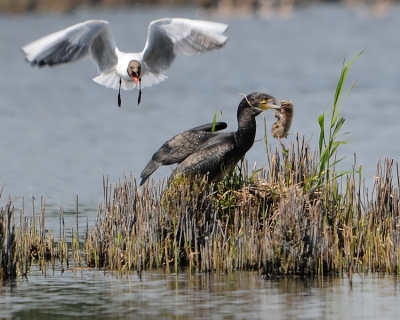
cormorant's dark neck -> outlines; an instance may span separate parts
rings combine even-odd
[[[245,107],[238,111],[238,130],[235,135],[236,142],[238,148],[245,150],[246,153],[253,145],[256,134],[256,123],[254,111],[253,113],[251,109]]]

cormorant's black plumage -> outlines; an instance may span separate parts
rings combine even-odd
[[[279,109],[274,98],[269,95],[261,93],[254,93],[243,98],[238,107],[237,113],[238,123],[238,130],[234,132],[222,133],[217,131],[224,129],[228,126],[224,123],[218,123],[216,127],[216,132],[211,132],[211,124],[209,124],[194,128],[177,135],[163,144],[163,145],[153,156],[151,160],[141,174],[142,181],[141,186],[160,165],[167,165],[179,163],[172,175],[179,173],[191,175],[197,175],[208,174],[208,180],[211,182],[216,182],[220,180],[223,174],[232,170],[238,162],[253,145],[256,133],[256,122],[255,117],[264,111],[270,108]]]
[[[215,125],[214,132],[212,132],[212,123],[207,124],[193,128],[182,133],[178,134],[163,144],[159,150],[155,153],[141,174],[142,181],[140,185],[143,185],[144,183],[157,168],[162,165],[169,165],[181,162],[191,154],[201,145],[209,139],[215,136],[217,131],[227,128],[227,124],[223,122],[217,122]]]

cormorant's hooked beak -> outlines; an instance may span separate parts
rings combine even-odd
[[[279,110],[281,109],[281,105],[280,107],[277,103],[277,101],[274,100],[270,101],[266,102],[268,103],[262,104],[262,110],[274,109]]]

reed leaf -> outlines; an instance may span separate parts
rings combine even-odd
[[[217,122],[218,112],[222,117],[222,111],[218,111],[218,109],[214,114],[212,124],[211,132],[215,132],[215,130]]]
[[[322,154],[322,150],[323,146],[325,143],[325,114],[321,114],[318,118],[318,122],[320,127],[319,146],[319,150],[320,154]]]
[[[343,88],[345,84],[349,70],[354,61],[364,52],[362,51],[358,54],[347,63],[343,63],[342,69],[336,89],[333,106],[330,114],[329,129],[326,133],[325,124],[325,113],[319,116],[318,121],[320,129],[319,142],[319,148],[320,154],[318,168],[319,166],[318,175],[313,181],[316,181],[316,185],[312,186],[311,189],[313,191],[317,190],[324,182],[327,183],[332,179],[336,177],[330,175],[331,168],[343,159],[335,160],[332,164],[332,159],[336,156],[339,146],[348,142],[348,141],[337,139],[345,120],[340,114],[341,106],[338,102],[341,96]],[[345,97],[355,85],[354,83],[346,92]]]
[[[353,62],[365,51],[363,50],[354,57],[347,63],[345,65],[344,61],[345,63],[346,54],[343,61],[343,65],[342,70],[337,86],[334,99],[334,106],[336,106],[341,95],[342,90],[346,80],[348,72]]]

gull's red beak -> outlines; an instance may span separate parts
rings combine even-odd
[[[134,81],[137,87],[138,84],[139,78],[137,73],[133,72],[132,73],[131,75],[130,75],[133,81]]]

